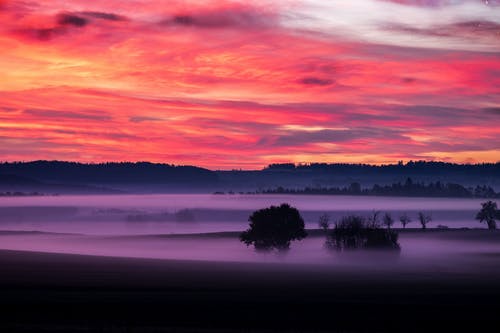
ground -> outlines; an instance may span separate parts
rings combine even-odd
[[[490,327],[498,327],[500,320],[497,312],[500,307],[500,270],[473,273],[441,272],[423,272],[407,269],[397,271],[381,269],[353,270],[326,269],[313,265],[186,261],[119,258],[1,250],[0,255],[0,327],[3,332],[66,332],[70,331],[87,332],[270,332],[274,331],[311,332],[331,331],[336,332],[407,332],[464,330],[477,331]]]

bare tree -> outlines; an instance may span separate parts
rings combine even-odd
[[[394,219],[392,217],[389,213],[385,213],[383,219],[383,224],[388,228],[386,229],[391,229],[391,227],[394,223]]]
[[[380,223],[379,224],[379,219],[380,211],[373,211],[371,215],[372,216],[369,216],[367,220],[368,224],[368,226],[374,228],[378,227]]]
[[[403,226],[403,228],[406,228],[406,225],[412,222],[411,218],[405,213],[401,216],[400,217],[400,221]]]
[[[422,212],[419,212],[418,215],[419,221],[423,229],[425,230],[428,223],[432,221],[432,219],[431,215],[427,215]]]
[[[320,216],[318,222],[319,227],[326,233],[327,233],[330,225],[330,217],[329,215],[325,213]]]

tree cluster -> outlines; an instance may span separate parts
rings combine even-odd
[[[353,249],[368,249],[401,250],[398,242],[399,234],[392,228],[395,222],[390,213],[385,213],[380,220],[380,212],[374,211],[370,216],[366,217],[355,215],[348,215],[335,222],[333,229],[330,229],[330,217],[326,214],[320,215],[318,225],[324,232],[326,236],[326,248],[342,251]],[[281,251],[288,250],[292,241],[304,239],[307,235],[304,221],[298,210],[285,203],[278,206],[273,206],[255,211],[249,217],[250,224],[248,229],[240,234],[240,241],[248,246],[252,245],[258,250],[271,250],[275,249]],[[500,219],[500,212],[495,201],[482,202],[482,207],[475,218],[482,222],[486,222],[489,229],[496,229],[496,220]],[[427,229],[427,224],[432,221],[431,215],[420,211],[417,218],[423,230]],[[413,221],[405,212],[399,219],[404,228]],[[442,229],[448,228],[444,226],[437,226]]]
[[[369,218],[367,219],[361,216],[353,215],[342,217],[335,225],[333,229],[327,236],[326,244],[327,248],[334,249],[340,251],[359,249],[367,249],[400,250],[400,246],[398,242],[398,233],[389,227],[386,229],[380,228],[378,223]]]

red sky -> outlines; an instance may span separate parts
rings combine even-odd
[[[0,161],[51,159],[91,162],[112,161],[147,161],[198,165],[214,169],[257,168],[275,162],[348,162],[381,163],[421,159],[461,162],[497,162],[500,157],[500,1],[450,0],[391,1],[387,0],[335,1],[312,0],[210,1],[82,0],[20,1],[0,1]]]

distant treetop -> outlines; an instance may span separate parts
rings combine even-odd
[[[461,171],[476,169],[487,170],[495,172],[500,176],[500,162],[494,163],[461,164],[456,163],[429,161],[409,161],[406,163],[400,162],[393,164],[385,164],[381,165],[365,164],[361,163],[357,164],[347,163],[311,163],[297,164],[291,163],[271,164],[264,168],[264,170],[274,171],[279,170],[317,170],[321,171],[338,170],[344,170],[348,169],[357,170],[361,169],[384,170],[389,170],[393,172],[398,170],[431,171],[438,169],[444,171],[448,170]]]

